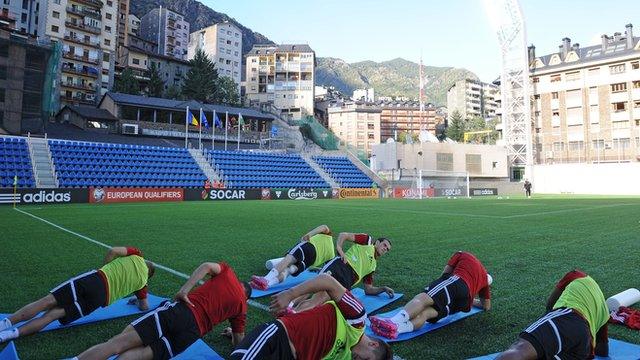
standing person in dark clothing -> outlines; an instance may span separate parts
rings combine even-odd
[[[528,198],[531,198],[531,189],[532,185],[530,181],[527,179],[525,179],[524,186],[525,191]]]

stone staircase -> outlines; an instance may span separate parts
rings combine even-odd
[[[189,151],[191,155],[205,175],[211,182],[218,181],[223,181],[222,177],[212,168],[210,164],[199,149],[189,148]]]
[[[51,155],[49,148],[48,142],[46,138],[37,138],[29,137],[27,142],[32,163],[34,176],[37,188],[57,188],[58,184]]]
[[[313,159],[309,154],[305,153],[301,153],[301,157],[326,181],[331,187],[332,188],[338,188],[341,186],[326,172],[325,172],[323,168],[316,162]]]

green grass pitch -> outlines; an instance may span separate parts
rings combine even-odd
[[[242,280],[264,272],[264,260],[282,255],[303,233],[319,224],[328,224],[334,232],[367,232],[375,237],[386,236],[393,240],[391,252],[379,261],[376,284],[388,285],[406,296],[391,307],[403,305],[439,274],[453,251],[466,250],[475,253],[494,277],[492,292],[493,309],[411,341],[393,345],[394,353],[405,359],[461,359],[503,350],[514,340],[520,331],[543,314],[545,302],[555,283],[568,269],[581,268],[595,278],[607,297],[631,287],[638,287],[638,258],[640,199],[631,197],[573,197],[549,196],[530,199],[518,198],[504,199],[492,198],[417,200],[362,200],[211,202],[165,203],[152,204],[28,206],[21,209],[70,230],[110,245],[128,245],[140,247],[149,259],[189,275],[203,261],[226,261],[232,265]],[[62,281],[100,265],[105,252],[104,248],[6,207],[0,209],[0,300],[0,312],[8,313],[41,296]],[[36,335],[15,341],[22,359],[50,359],[71,356],[120,332],[133,317]],[[157,295],[172,297],[185,280],[159,269],[150,283],[150,290]],[[228,341],[217,336],[224,325],[219,325],[204,340],[225,357],[232,349]],[[640,333],[613,324],[610,328],[610,337],[640,344]],[[248,317],[248,330],[271,318],[267,312],[251,307]]]

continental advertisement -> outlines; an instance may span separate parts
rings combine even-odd
[[[339,191],[339,199],[372,199],[380,197],[379,188],[340,188]]]

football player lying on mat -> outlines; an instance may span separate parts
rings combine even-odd
[[[320,225],[307,233],[302,237],[297,245],[288,251],[283,260],[281,261],[263,277],[255,276],[252,277],[251,286],[256,289],[265,290],[284,281],[289,275],[293,276],[297,276],[308,268],[313,267],[317,267],[326,262],[332,259],[335,255],[333,240],[331,231],[327,225]]]
[[[558,283],[549,298],[546,307],[547,313],[519,334],[519,338],[511,347],[496,358],[502,360],[517,359],[591,359],[594,355],[608,357],[608,326],[609,314],[603,293],[597,283],[589,276],[577,269],[566,274]]]
[[[318,307],[300,313],[284,315],[275,320],[257,327],[247,335],[231,354],[231,359],[238,360],[266,359],[271,360],[288,360],[292,359],[303,360],[328,359],[361,359],[380,360],[392,359],[392,350],[383,340],[370,338],[364,334],[366,314],[363,305],[351,293],[332,277],[326,274],[322,274],[314,278],[272,297],[270,309],[275,314],[281,314],[287,307],[291,300],[305,294],[323,292],[329,294],[330,300]]]
[[[251,292],[250,286],[246,283],[240,283],[231,267],[224,263],[204,263],[197,268],[175,296],[175,302],[166,301],[157,309],[139,318],[126,327],[122,333],[101,344],[94,346],[78,356],[78,359],[106,359],[115,354],[120,354],[118,360],[135,359],[169,359],[179,354],[210,331],[212,327],[228,319],[232,327],[224,330],[223,336],[231,334],[233,344],[237,345],[243,338],[246,324],[247,302]],[[211,278],[195,290],[190,292],[196,284],[207,276]]]
[[[135,293],[139,310],[148,310],[147,291],[147,280],[153,276],[155,269],[153,263],[144,260],[140,251],[132,247],[112,247],[104,258],[104,265],[99,269],[90,271],[75,277],[57,286],[46,296],[21,308],[7,318],[0,321],[0,343],[12,339],[29,335],[40,331],[50,323],[56,320],[65,325],[91,313],[101,307],[105,307],[130,294]],[[32,320],[19,327],[12,328],[16,323]],[[45,312],[42,316],[38,317],[39,312]]]
[[[401,333],[411,332],[415,329],[419,329],[427,322],[434,323],[447,316],[462,311],[468,313],[473,305],[489,311],[491,307],[490,296],[490,277],[481,262],[472,254],[468,252],[456,252],[449,260],[440,278],[434,281],[426,287],[424,292],[417,295],[399,312],[391,318],[371,317],[371,329],[378,335],[394,339]],[[476,299],[476,295],[480,296]]]
[[[374,241],[370,235],[366,234],[346,233],[344,232],[339,234],[336,245],[336,249],[338,256],[325,263],[320,272],[329,274],[337,280],[345,289],[350,289],[355,285],[362,281],[364,285],[364,290],[366,295],[377,295],[384,292],[393,298],[394,292],[390,287],[385,286],[377,287],[373,285],[373,274],[376,270],[378,258],[384,255],[391,250],[391,241],[383,237]],[[322,304],[329,300],[329,295],[325,292],[321,291],[312,295],[311,299],[299,298],[294,301],[294,311],[303,311]],[[354,243],[345,253],[343,250],[343,245],[346,240]]]

